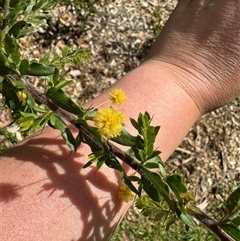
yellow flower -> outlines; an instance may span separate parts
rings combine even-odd
[[[119,89],[115,89],[114,91],[110,92],[109,97],[110,101],[115,104],[120,105],[121,105],[125,102],[126,98],[126,96],[123,90]]]
[[[121,132],[123,130],[123,126],[125,119],[125,118],[124,114],[115,109],[111,107],[106,108],[100,109],[99,109],[96,114],[94,118],[94,122],[100,134],[103,135],[108,138],[112,138],[118,136]]]
[[[19,100],[20,101],[22,101],[26,99],[27,97],[26,93],[22,91],[17,91],[17,93],[16,93]]]
[[[118,196],[119,198],[120,199],[125,202],[128,202],[134,199],[135,195],[135,193],[131,191],[129,187],[124,183],[122,183],[119,188],[118,192]]]

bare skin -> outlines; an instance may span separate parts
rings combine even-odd
[[[98,105],[108,99],[108,92],[113,88],[122,88],[126,93],[128,99],[122,110],[127,116],[136,118],[139,112],[147,111],[154,115],[154,124],[162,126],[156,144],[162,152],[162,157],[165,161],[185,136],[189,129],[199,117],[207,111],[222,105],[235,98],[240,92],[240,80],[239,23],[238,15],[240,1],[232,0],[225,1],[221,0],[204,1],[196,0],[181,0],[179,4],[152,49],[146,61],[139,67],[128,74],[110,89],[85,106]],[[2,185],[1,199],[1,225],[0,236],[2,241],[15,240],[108,240],[116,226],[131,205],[118,200],[117,193],[120,181],[117,173],[104,167],[98,171],[93,167],[82,169],[87,160],[89,149],[85,145],[81,146],[77,153],[71,153],[61,139],[58,132],[46,127],[43,131],[12,148],[3,154],[0,161],[1,169],[0,181]],[[128,131],[133,132],[128,120],[126,127]],[[225,41],[223,45],[220,39]]]

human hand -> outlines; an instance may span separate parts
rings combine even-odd
[[[186,78],[175,79],[177,84],[188,93],[200,110],[202,114],[223,105],[237,97],[240,93],[240,0],[181,0],[153,46],[146,60],[155,60],[166,63],[175,71]]]

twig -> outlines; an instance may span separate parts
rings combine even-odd
[[[34,97],[36,99],[41,103],[46,105],[50,109],[69,122],[79,130],[81,131],[82,135],[87,137],[97,146],[101,149],[105,149],[104,148],[103,144],[96,139],[89,131],[84,128],[81,124],[77,123],[77,118],[68,112],[62,109],[53,103],[45,94],[40,91],[33,85],[27,81],[23,80],[27,89]],[[110,142],[106,140],[105,140],[113,154],[131,167],[135,170],[142,174],[141,168],[138,161],[134,159],[127,154],[125,152],[118,148]]]
[[[234,239],[228,235],[225,231],[218,226],[216,221],[211,218],[201,211],[200,210],[196,211],[193,210],[196,208],[191,209],[190,207],[187,211],[189,215],[190,215],[206,226],[209,229],[213,232],[219,237],[221,241],[235,241],[235,239]]]

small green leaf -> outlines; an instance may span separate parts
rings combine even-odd
[[[20,63],[19,68],[19,72],[20,70],[21,75],[26,75],[29,71],[29,61],[27,59],[23,59]]]
[[[181,195],[183,193],[187,192],[187,189],[184,183],[181,175],[175,174],[171,174],[173,175],[168,176],[166,180],[167,182],[167,183],[174,193],[179,201],[181,201],[182,200]]]
[[[16,93],[16,89],[14,85],[11,82],[4,79],[1,83],[1,88],[0,88],[2,93],[5,98],[5,102],[8,107],[12,110],[14,110],[19,102],[19,100]]]
[[[46,53],[45,54],[43,57],[43,58],[40,59],[39,63],[40,63],[44,64],[49,63],[50,53],[51,52],[48,52]]]
[[[32,127],[36,118],[36,115],[29,113],[25,113],[25,116],[22,117],[17,120],[17,124],[19,125],[21,133],[22,132],[24,132],[30,130]]]
[[[99,160],[97,163],[97,169],[100,169],[105,162],[105,160]]]
[[[5,65],[5,62],[0,59],[0,76],[4,76],[10,73],[11,71],[11,69]]]
[[[55,104],[61,108],[73,114],[78,115],[82,114],[83,112],[82,108],[81,108],[73,101],[68,97],[66,95],[61,89],[57,89],[54,87],[51,88],[50,87],[46,93],[47,97],[49,97],[53,102]]]
[[[128,132],[127,133],[126,129],[123,129],[123,130],[120,135],[116,137],[111,139],[113,141],[119,144],[126,146],[134,146],[136,141],[136,137],[132,135]]]
[[[11,34],[16,38],[20,32],[26,25],[27,24],[26,21],[22,20],[21,20],[17,22],[10,28],[9,33],[10,34]]]
[[[240,227],[240,216],[237,217],[233,219],[232,218],[232,223]]]
[[[157,202],[159,202],[161,200],[160,197],[158,190],[150,183],[146,180],[142,178],[142,182],[144,191],[146,192],[151,199]]]
[[[15,39],[16,38],[11,37],[8,35],[6,35],[4,43],[5,43],[5,50],[7,54],[10,54],[17,50],[18,50],[19,46]]]
[[[165,177],[166,177],[166,172],[164,168],[165,165],[159,156],[154,156],[153,158],[149,159],[145,162],[144,161],[144,166],[151,169],[154,168],[158,169],[162,176]]]
[[[100,151],[104,149],[107,146],[103,143],[102,138],[98,131],[96,127],[90,126],[88,124],[85,120],[81,119],[78,119],[77,121],[81,126],[83,128],[79,128],[82,134],[82,140],[83,142],[88,144],[93,152]],[[85,135],[83,133],[84,131]]]
[[[33,0],[31,0],[29,4],[28,4],[26,9],[25,10],[25,14],[27,15],[31,13],[32,9],[33,8],[35,4]]]
[[[32,29],[21,29],[16,37],[18,39],[32,34],[36,32],[36,30]]]
[[[228,224],[223,224],[219,226],[228,233],[231,237],[235,239],[235,241],[240,241],[240,230],[236,227],[234,225]]]
[[[235,209],[236,208],[239,206],[240,206],[240,186],[230,194],[226,202],[226,206],[230,214],[232,214],[232,213]]]
[[[125,174],[123,177],[125,183],[131,190],[132,191],[136,194],[139,194],[138,190],[136,188],[132,183],[132,178],[131,178]]]
[[[141,131],[141,127],[135,119],[131,118],[130,117],[130,121],[133,127],[137,130],[138,130],[139,133]]]
[[[49,111],[47,112],[35,119],[32,127],[37,131],[43,129],[47,122],[48,122],[52,115],[52,113],[53,112]]]
[[[66,143],[69,147],[69,148],[75,152],[76,152],[76,143],[71,131],[70,130],[67,126],[59,117],[54,114],[52,114],[50,118],[48,123],[52,128],[60,130],[62,136]]]
[[[67,86],[71,84],[72,82],[73,84],[73,80],[67,80],[69,81],[63,80],[59,82],[55,87],[57,89],[62,89]]]
[[[84,168],[86,168],[93,164],[93,162],[92,161],[88,161],[83,167]]]
[[[69,49],[66,45],[62,50],[62,56],[63,58],[67,56],[69,51]]]
[[[172,224],[173,225],[175,223],[177,218],[176,215],[172,215],[174,214],[170,215],[169,215],[166,221],[166,231],[168,231]]]
[[[10,2],[9,6],[12,8],[14,8],[18,6],[19,5],[21,5],[19,4],[23,1],[21,0],[10,0]]]
[[[186,213],[181,212],[181,214],[179,216],[180,220],[188,226],[194,229],[198,229],[198,228],[197,224],[196,224],[191,216]]]
[[[42,20],[47,19],[48,19],[54,16],[51,12],[39,12],[33,15],[35,16],[32,16],[36,19]]]
[[[53,76],[53,84],[55,87],[58,83],[59,81],[59,69],[57,68],[55,68]],[[45,57],[47,57],[46,55]]]
[[[147,169],[144,168],[144,172],[149,180],[150,180],[157,190],[161,193],[167,196],[168,198],[169,196],[169,189],[167,185],[162,179],[159,174],[152,172]]]
[[[51,65],[47,65],[34,62],[30,64],[29,69],[27,74],[33,76],[46,76],[54,74],[55,68],[55,67]]]

